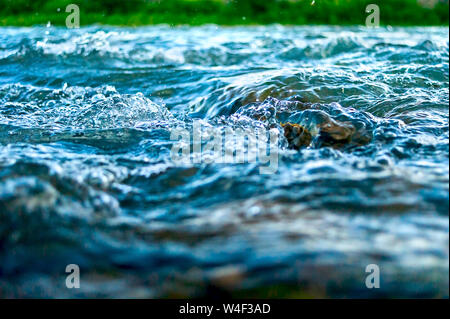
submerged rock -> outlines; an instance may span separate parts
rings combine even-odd
[[[365,145],[371,141],[371,131],[367,130],[368,124],[362,123],[358,123],[358,119],[349,118],[348,121],[340,121],[335,119],[323,110],[307,110],[296,113],[289,117],[287,123],[280,123],[285,131],[285,135],[288,140],[290,147],[297,149],[304,146],[310,146],[313,142],[317,146],[325,146],[340,147],[346,145]]]
[[[284,135],[286,138],[288,142],[290,147],[293,148],[298,149],[302,147],[307,146],[311,144],[312,137],[310,132],[302,126],[298,124],[284,123],[286,124],[281,124],[284,129]]]
[[[372,134],[377,122],[376,118],[366,112],[358,111],[352,108],[345,108],[337,103],[326,104],[314,103],[308,103],[286,100],[282,101],[272,98],[270,98],[259,104],[252,104],[241,109],[237,113],[272,125],[279,125],[282,127],[290,148],[297,149],[310,146],[321,147],[325,146],[338,147],[349,145],[357,146],[369,144],[372,139]]]

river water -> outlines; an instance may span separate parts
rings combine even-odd
[[[58,27],[0,28],[0,296],[6,297],[151,297],[222,296],[271,297],[449,297],[449,28],[276,27],[209,27],[90,27],[73,30]],[[208,138],[227,131],[235,132],[232,140],[248,148],[248,154],[257,151],[239,129],[256,129],[278,132],[275,169],[268,174],[261,173],[262,161],[221,162],[213,153],[194,147],[195,141],[186,140],[189,161],[174,162],[173,147],[179,143],[170,136],[174,129],[192,131],[199,122]],[[66,288],[66,265],[75,263],[80,269],[80,289]],[[376,264],[380,271],[380,288],[368,289],[365,283],[368,264]],[[287,134],[286,122],[310,132],[306,140],[299,141],[295,132]]]

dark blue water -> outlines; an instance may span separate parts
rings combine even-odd
[[[95,27],[72,30],[52,27],[0,28],[0,296],[5,297],[162,297],[244,293],[248,296],[415,297],[448,297],[449,269],[449,28],[397,28],[267,27],[221,28],[215,26],[170,28],[161,26],[132,29]],[[171,130],[178,128],[192,129],[196,120],[209,129],[209,133],[255,128],[280,132],[277,170],[272,174],[260,174],[261,163],[180,162],[171,159]],[[81,289],[66,289],[65,266],[76,263],[81,269]],[[381,272],[381,288],[366,289],[366,265],[377,264]],[[307,131],[299,141],[297,132],[287,131],[286,122]],[[238,134],[234,137],[247,145],[245,137]]]

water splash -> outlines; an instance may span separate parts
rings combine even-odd
[[[50,26],[29,28],[3,28],[0,37],[0,273],[2,296],[81,297],[156,297],[180,294],[199,297],[212,290],[236,294],[253,289],[260,292],[275,285],[285,297],[299,292],[329,296],[444,296],[448,296],[449,170],[448,89],[449,81],[448,30],[444,28],[402,28],[369,30],[357,27],[284,27],[280,26],[223,28],[215,26],[171,28],[167,26],[132,28],[91,27],[72,30]],[[259,175],[258,163],[172,163],[170,130],[179,126],[191,130],[194,119],[208,127],[208,137],[225,130],[236,132],[242,128],[278,129],[281,133],[278,171],[272,175]],[[74,293],[60,286],[62,272],[67,264],[78,263],[84,271],[82,289]],[[363,289],[364,266],[371,263],[382,264],[384,285],[376,292]],[[234,136],[245,145],[244,136]]]

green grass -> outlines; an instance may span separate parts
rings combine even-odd
[[[65,25],[65,20],[68,14],[64,10],[69,3],[79,4],[81,25],[97,24],[134,26],[159,24],[182,25],[199,25],[212,23],[222,25],[246,25],[278,23],[288,25],[323,24],[342,25],[364,25],[367,14],[365,10],[366,6],[371,3],[379,4],[380,10],[380,24],[385,25],[449,25],[449,5],[448,0],[441,0],[432,8],[423,7],[417,0],[315,0],[313,5],[313,0],[161,0],[33,0],[0,0],[0,25],[21,26],[41,25],[49,22],[53,25]]]

